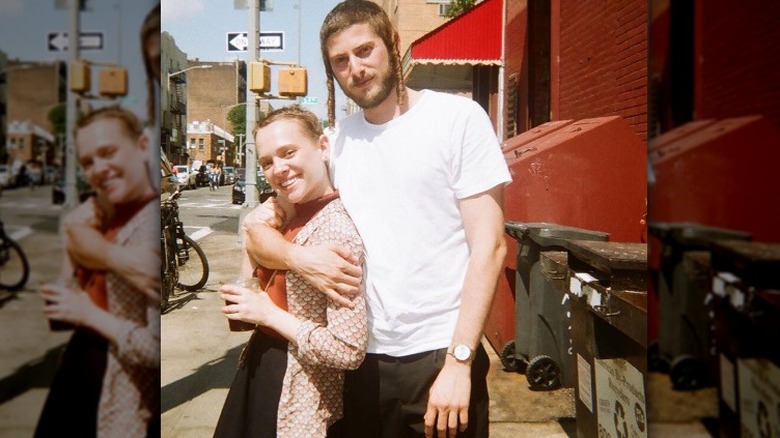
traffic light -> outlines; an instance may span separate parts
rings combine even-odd
[[[307,95],[307,72],[306,68],[287,68],[279,70],[279,79],[278,83],[279,95],[286,96],[303,96]]]
[[[249,82],[248,86],[251,91],[257,93],[262,93],[270,91],[271,86],[270,73],[270,66],[263,62],[249,62]]]
[[[122,67],[108,67],[100,70],[99,77],[99,94],[113,97],[118,96],[123,96],[127,94],[127,70]]]
[[[69,64],[68,81],[68,86],[71,91],[79,93],[89,92],[91,85],[90,67],[86,62],[80,61],[76,61]]]

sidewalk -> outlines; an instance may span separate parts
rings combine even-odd
[[[208,236],[200,242],[208,258],[211,273],[206,287],[197,293],[181,293],[172,300],[172,309],[162,316],[162,435],[166,437],[211,437],[236,368],[238,356],[249,336],[249,332],[228,332],[227,321],[218,310],[223,306],[216,292],[222,282],[232,280],[237,274],[240,261],[240,247],[234,234],[218,232]],[[576,435],[574,419],[573,389],[564,389],[548,392],[529,391],[525,376],[515,373],[507,373],[502,370],[498,356],[489,344],[484,343],[491,358],[491,369],[488,379],[490,396],[491,438],[511,438],[528,436],[543,437],[564,437]]]
[[[37,292],[40,285],[53,279],[59,270],[61,249],[58,237],[50,233],[38,231],[24,238],[21,243],[24,251],[31,263],[31,274],[24,290],[15,293],[0,306],[0,318],[3,328],[0,332],[0,437],[28,437],[32,435],[48,391],[48,386],[54,374],[60,353],[72,332],[51,332],[42,311],[43,303]]]

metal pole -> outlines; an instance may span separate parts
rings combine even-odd
[[[239,215],[238,233],[238,242],[243,244],[245,237],[243,230],[243,222],[245,215],[257,205],[256,172],[257,165],[254,139],[252,137],[252,132],[257,119],[256,113],[257,109],[257,100],[256,95],[247,85],[246,94],[245,158],[246,162],[245,171],[245,201]],[[259,58],[259,33],[260,29],[259,6],[259,0],[250,0],[248,11],[248,33],[247,66]]]
[[[75,141],[73,133],[76,123],[78,115],[79,98],[75,92],[68,90],[67,93],[66,126],[65,167],[65,182],[64,187],[65,201],[63,211],[64,214],[71,209],[76,207],[79,201],[76,186],[76,158]],[[79,40],[80,30],[79,20],[80,16],[79,5],[80,7],[80,0],[70,0],[70,28],[68,36],[69,41],[68,43],[69,59],[70,63],[74,63],[79,60],[80,54]],[[68,80],[70,77],[70,71],[68,68]]]
[[[298,66],[302,65],[301,64],[301,18],[302,0],[298,0],[298,12],[297,47],[297,52],[298,56],[297,61]]]
[[[256,94],[247,87],[246,92],[246,133],[246,187],[245,206],[249,208],[254,208],[257,202],[256,183],[256,155],[254,139],[252,138],[252,134],[257,118],[257,99]],[[249,38],[247,52],[248,58],[247,62],[253,62],[259,58],[259,35],[260,29],[259,4],[259,0],[251,0],[251,6],[249,10],[248,35]]]

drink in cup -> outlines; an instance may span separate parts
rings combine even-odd
[[[255,325],[244,321],[228,319],[229,329],[231,331],[249,331],[255,329]],[[259,280],[255,277],[251,277],[253,278],[236,280],[229,284],[247,288],[257,292],[259,286]],[[226,305],[236,304],[225,299]]]

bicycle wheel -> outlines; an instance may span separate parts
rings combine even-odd
[[[207,283],[209,272],[209,267],[205,254],[198,244],[189,237],[190,236],[182,235],[176,237],[177,249],[176,255],[178,262],[178,281],[176,286],[183,290],[192,292],[200,289]]]
[[[27,281],[29,276],[29,263],[21,247],[14,241],[6,238],[0,242],[0,288],[13,291],[23,288]]]

